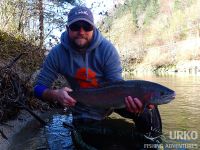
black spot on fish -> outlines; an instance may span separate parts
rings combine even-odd
[[[162,96],[165,94],[164,91],[161,91],[160,94]]]

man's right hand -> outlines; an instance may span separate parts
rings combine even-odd
[[[44,99],[46,99],[50,101],[52,101],[52,100],[59,103],[60,104],[65,107],[71,107],[75,105],[76,104],[76,100],[74,99],[70,96],[69,96],[68,92],[72,92],[72,89],[68,88],[69,87],[65,87],[61,89],[52,90],[48,89],[49,90],[44,91],[43,95]]]

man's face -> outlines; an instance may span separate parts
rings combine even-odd
[[[88,22],[82,21],[78,21],[74,23],[69,26],[69,31],[68,29],[69,35],[69,37],[73,45],[78,49],[83,49],[87,48],[92,40],[93,35],[93,31],[94,27],[90,24]]]

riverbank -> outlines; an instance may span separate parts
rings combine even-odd
[[[26,136],[28,135],[21,135],[22,133],[24,134],[28,134],[24,131],[28,129],[30,131],[34,130],[38,130],[44,126],[43,124],[42,124],[37,120],[28,112],[24,110],[21,110],[19,115],[18,115],[16,119],[12,120],[9,120],[4,123],[1,123],[0,125],[0,129],[3,133],[6,136],[2,136],[0,133],[0,150],[8,150],[11,146],[13,149],[16,145],[15,141],[19,141],[24,138],[23,136],[27,137]],[[64,114],[63,109],[56,108],[52,108],[45,111],[36,110],[32,111],[43,120],[46,122],[48,122],[52,115],[59,114]],[[30,137],[32,136],[34,135],[30,135]],[[15,143],[14,145],[13,142]]]
[[[32,121],[35,121],[38,126],[41,126],[41,124],[33,118],[34,117],[27,112],[28,111],[22,110],[21,110],[19,115],[18,115],[16,119],[7,121],[8,122],[2,123],[0,125],[0,130],[2,131],[3,135],[0,134],[0,150],[7,150],[10,146],[12,143],[14,136],[22,130],[25,126]],[[33,111],[39,116],[44,116],[45,113],[43,113],[40,111]]]
[[[181,75],[200,75],[200,60],[193,60],[189,61],[181,61],[179,62],[175,65],[166,66],[158,67],[157,68],[152,66],[152,65],[145,63],[137,65],[134,70],[128,71],[124,71],[123,74],[155,74],[164,74]]]

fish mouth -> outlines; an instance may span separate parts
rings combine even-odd
[[[176,95],[175,91],[174,93],[173,93],[164,97],[167,99],[167,98],[170,99],[175,99]]]
[[[174,98],[175,100],[176,94],[175,93],[165,96],[162,98],[160,99],[164,99],[162,101],[162,104],[165,104],[171,102]]]
[[[175,99],[176,95],[175,91],[171,96],[174,100]]]

